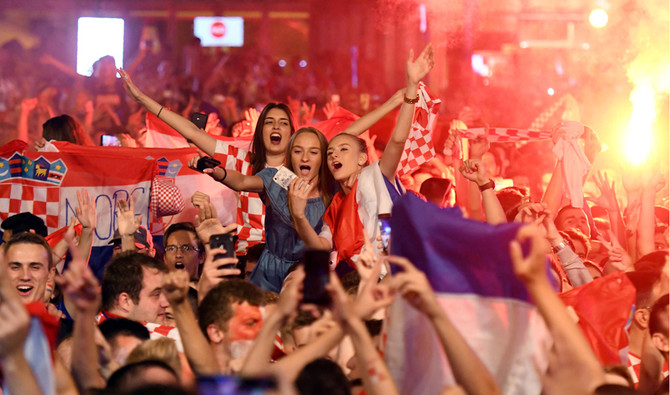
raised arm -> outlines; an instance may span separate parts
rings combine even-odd
[[[491,224],[498,224],[507,222],[505,213],[496,195],[493,182],[489,178],[482,159],[471,159],[464,162],[459,169],[461,173],[466,179],[470,180],[470,189],[477,189],[469,192],[469,193],[481,193],[481,200],[483,204],[486,221]],[[477,204],[479,204],[479,199],[476,199]]]
[[[388,100],[378,107],[366,114],[362,116],[346,128],[343,132],[357,136],[361,134],[367,130],[402,103],[406,88],[402,88],[395,93]]]
[[[416,60],[414,60],[414,54],[411,49],[406,67],[408,81],[402,104],[396,124],[392,136],[387,144],[380,160],[379,165],[383,175],[389,180],[393,181],[395,178],[396,170],[404,149],[405,143],[409,134],[414,112],[415,103],[414,99],[418,97],[418,84],[428,73],[434,65],[432,44],[429,43],[420,54]]]
[[[182,270],[178,270],[166,274],[163,278],[162,289],[172,308],[174,316],[180,335],[183,340],[184,351],[191,367],[196,376],[212,376],[223,373],[219,367],[217,360],[206,339],[199,327],[193,310],[187,300],[189,284],[189,277],[187,272]]]
[[[137,250],[135,243],[134,235],[141,223],[142,215],[135,216],[134,200],[131,195],[128,200],[120,199],[117,202],[117,220],[119,233],[121,237],[121,243],[122,251],[133,251]]]
[[[554,340],[550,365],[545,378],[545,386],[542,393],[586,393],[591,394],[595,388],[604,383],[604,376],[599,363],[581,331],[570,316],[566,307],[556,294],[552,287],[546,274],[546,261],[543,236],[537,227],[532,225],[520,228],[516,240],[510,241],[510,255],[516,276],[525,284],[530,294],[552,335]],[[521,249],[521,243],[528,240],[531,244],[531,252],[525,257]]]
[[[200,129],[189,120],[178,114],[166,108],[139,90],[133,83],[129,75],[122,69],[117,69],[121,77],[126,91],[128,95],[179,133],[189,141],[193,142],[197,147],[211,156],[215,154],[216,143],[215,139]]]
[[[415,268],[410,261],[403,257],[389,256],[388,261],[401,267],[403,272],[393,277],[394,288],[416,309],[427,316],[439,338],[457,384],[461,386],[469,394],[499,394],[500,391],[493,376],[465,340],[463,336],[453,324],[439,304],[431,287],[424,273]]]
[[[89,268],[81,253],[70,243],[70,251],[73,258],[67,270],[57,280],[65,296],[69,300],[72,307],[70,311],[74,317],[73,341],[72,348],[77,351],[72,353],[72,373],[77,387],[81,393],[86,393],[92,389],[105,388],[105,381],[99,372],[100,364],[95,339],[96,326],[95,319],[100,303],[100,292],[98,282]]]
[[[206,168],[203,172],[207,174],[217,181],[236,191],[254,192],[259,193],[264,190],[264,186],[263,181],[260,177],[256,176],[245,175],[235,170],[231,170],[221,167],[215,167],[213,168]],[[197,161],[200,157],[193,157],[189,162],[189,166],[195,170]]]

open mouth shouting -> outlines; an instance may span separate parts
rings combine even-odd
[[[332,161],[332,166],[334,171],[335,171],[339,170],[342,166],[341,162],[335,161],[333,163]]]
[[[310,174],[311,168],[309,165],[302,165],[299,167],[299,171],[300,175],[307,177]]]
[[[16,288],[20,296],[25,298],[30,296],[32,292],[34,287],[30,285],[18,285]]]
[[[270,142],[274,145],[278,145],[281,143],[282,139],[282,137],[280,133],[272,133],[270,136]]]

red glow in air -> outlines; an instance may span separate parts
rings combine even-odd
[[[226,33],[226,29],[225,25],[221,22],[214,22],[211,26],[211,32],[212,36],[219,38],[223,37]]]

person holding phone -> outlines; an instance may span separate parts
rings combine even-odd
[[[344,133],[337,135],[330,141],[327,152],[327,161],[328,167],[339,187],[339,191],[335,196],[323,219],[332,231],[334,248],[338,251],[339,260],[347,261],[352,267],[364,244],[364,229],[372,242],[380,235],[378,220],[378,213],[391,213],[392,201],[404,191],[396,177],[396,172],[411,126],[415,104],[419,100],[418,85],[434,65],[432,44],[428,44],[415,61],[411,50],[406,64],[407,87],[394,131],[380,159],[368,166],[367,146],[363,140],[355,136]]]
[[[266,246],[249,280],[263,289],[279,292],[289,267],[300,259],[305,246],[316,248],[331,249],[329,228],[323,226],[322,216],[332,197],[332,189],[333,181],[326,167],[325,154],[327,143],[325,136],[315,128],[307,127],[299,130],[289,138],[285,161],[286,166],[279,169],[268,167],[253,175],[246,175],[236,171],[218,167],[204,169],[205,173],[234,190],[261,193],[267,212],[265,225],[266,237]],[[193,158],[189,166],[197,166],[197,160]]]
[[[284,163],[286,150],[290,136],[295,132],[290,109],[285,103],[270,103],[265,106],[259,115],[249,152],[235,146],[216,139],[203,131],[190,120],[164,107],[138,89],[124,69],[118,69],[128,95],[173,128],[185,138],[211,157],[216,156],[226,169],[233,170],[248,176],[254,175],[267,167],[279,167]],[[266,213],[264,204],[256,192],[241,191],[237,212],[237,230],[238,240],[236,250],[237,257],[244,264],[247,249],[257,244],[265,242],[264,226]]]

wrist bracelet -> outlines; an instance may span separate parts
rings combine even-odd
[[[160,118],[160,115],[164,107],[162,105],[161,107],[156,116],[158,117],[156,118]]]
[[[219,166],[219,168],[223,169],[224,171],[224,177],[219,180],[218,181],[218,182],[222,182],[226,179],[227,175],[227,169],[224,167]]]
[[[415,98],[408,98],[408,97],[404,95],[403,98],[404,102],[410,104],[414,104],[418,102],[419,98],[419,95],[418,92]]]
[[[478,186],[480,191],[482,192],[488,189],[494,189],[495,187],[495,183],[491,178],[488,183]]]
[[[552,250],[556,253],[567,247],[567,244],[563,238],[559,243],[554,246],[552,246]]]

